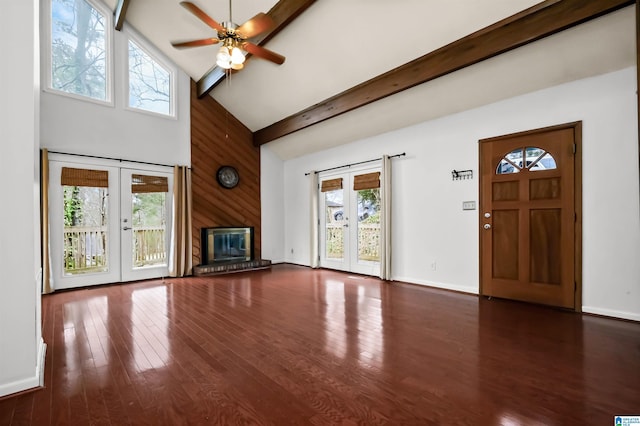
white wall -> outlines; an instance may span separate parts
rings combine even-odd
[[[637,117],[635,67],[620,71],[570,83],[521,96],[285,162],[282,213],[285,226],[284,259],[288,262],[309,265],[308,225],[309,205],[308,183],[305,172],[407,151],[407,156],[393,160],[393,279],[476,293],[479,285],[478,211],[462,211],[462,201],[471,200],[478,201],[478,140],[485,138],[581,120],[583,129],[583,311],[640,320],[640,230]],[[451,181],[451,169],[474,169],[475,175],[472,181]],[[273,174],[278,162],[264,163],[262,176]],[[261,198],[277,197],[280,190],[265,189]],[[271,227],[264,217],[263,228]]]
[[[283,161],[272,152],[266,145],[262,145],[260,157],[262,171],[260,180],[261,192],[261,258],[272,260],[272,263],[280,263],[284,261],[284,237],[285,233],[284,216],[282,209],[284,205],[284,195],[282,191],[284,184],[284,172]]]
[[[12,2],[0,2],[0,16],[7,17],[0,27],[0,50],[6,63],[0,69],[0,179],[3,183],[0,187],[0,197],[2,204],[0,211],[0,305],[0,396],[38,386],[43,367],[41,354],[44,348],[41,336],[39,291],[40,281],[38,241],[39,237],[39,187],[37,147],[38,81],[38,28],[37,24],[38,0]]]
[[[190,78],[182,71],[177,69],[177,119],[165,117],[154,114],[125,109],[127,101],[126,89],[127,57],[127,32],[114,31],[114,107],[93,102],[75,99],[44,89],[41,98],[41,146],[52,151],[99,156],[172,165],[190,165]],[[170,60],[155,49],[154,54],[166,63],[172,64]],[[43,61],[42,76],[47,72]]]

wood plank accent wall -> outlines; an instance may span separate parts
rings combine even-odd
[[[252,132],[209,95],[198,100],[196,89],[196,83],[191,81],[191,153],[193,200],[193,265],[200,265],[200,233],[202,227],[229,226],[254,226],[254,257],[260,259],[261,235],[260,167],[260,149],[253,145]],[[219,186],[216,180],[216,172],[222,165],[229,165],[237,168],[240,178],[238,186],[232,189],[226,189]]]

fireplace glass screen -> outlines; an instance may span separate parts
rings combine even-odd
[[[231,227],[217,228],[206,228],[202,229],[202,236],[203,264],[212,264],[222,262],[245,261],[253,260],[253,227]]]

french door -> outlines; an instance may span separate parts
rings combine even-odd
[[[165,169],[147,170],[130,169],[101,164],[84,164],[67,161],[50,161],[49,207],[52,273],[55,289],[62,289],[167,276],[168,272],[168,247],[171,218],[171,202],[172,174]]]
[[[378,275],[380,268],[380,219],[381,205],[379,177],[380,173],[378,169],[367,169],[348,173],[325,175],[320,176],[319,216],[320,220],[320,266],[328,268],[370,275]]]

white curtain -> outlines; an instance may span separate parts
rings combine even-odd
[[[174,166],[173,218],[171,234],[171,238],[169,262],[169,276],[174,277],[183,277],[192,273],[192,204],[191,181],[191,170],[185,166]]]
[[[382,159],[381,175],[380,176],[382,208],[381,213],[380,246],[380,278],[386,280],[391,280],[391,246],[392,240],[391,217],[391,202],[392,198],[391,189],[391,159],[388,155],[384,155]]]
[[[319,268],[319,196],[318,175],[315,171],[311,171],[309,177],[310,175],[310,266],[313,268]]]

